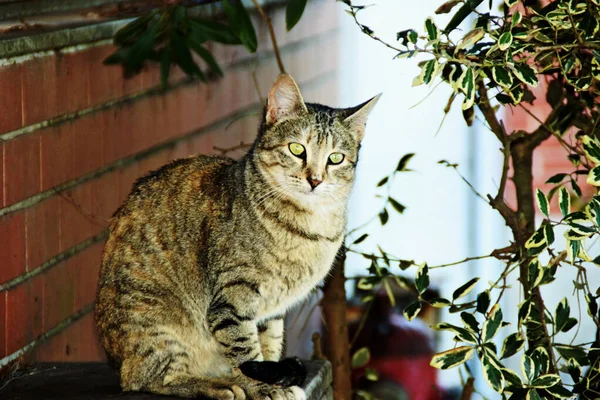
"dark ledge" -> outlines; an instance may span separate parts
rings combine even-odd
[[[177,398],[141,393],[122,393],[119,386],[117,374],[107,365],[102,363],[42,363],[31,366],[19,376],[11,380],[0,392],[0,399],[5,400],[109,400],[122,399],[126,400],[177,399]],[[305,361],[308,373],[304,387],[308,400],[328,400],[333,399],[331,388],[332,377],[330,363],[322,361]]]

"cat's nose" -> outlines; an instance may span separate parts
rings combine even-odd
[[[312,189],[315,189],[318,185],[322,183],[322,180],[316,179],[312,177],[308,177],[307,179]]]

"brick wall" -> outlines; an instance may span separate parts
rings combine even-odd
[[[221,80],[208,84],[187,81],[179,70],[172,74],[172,86],[166,93],[159,90],[159,71],[154,65],[130,80],[122,80],[120,68],[103,66],[101,62],[113,49],[108,40],[0,60],[0,228],[0,367],[25,352],[30,360],[82,361],[103,359],[104,355],[98,343],[91,311],[94,301],[100,260],[108,219],[125,197],[136,178],[174,159],[197,153],[214,153],[213,146],[228,147],[253,138],[258,121],[259,99],[252,76],[254,72],[263,97],[278,73],[265,26],[255,18],[260,42],[258,55],[249,55],[243,48],[214,46],[213,50],[226,75]],[[334,2],[312,1],[299,25],[290,33],[285,32],[284,8],[274,7],[272,14],[286,68],[298,81],[306,100],[336,104],[337,32],[337,7]]]

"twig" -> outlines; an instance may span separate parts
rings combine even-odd
[[[222,148],[217,146],[213,146],[213,149],[221,153],[221,155],[226,155],[226,154],[237,150],[251,148],[252,144],[241,141],[239,144],[228,148]]]
[[[267,26],[271,40],[278,65],[279,69],[282,74],[286,73],[281,57],[278,46],[277,41],[272,22],[269,16],[265,13],[263,9],[259,4],[257,0],[252,0],[252,1],[261,17],[265,22]]]
[[[460,400],[470,400],[474,391],[474,379],[473,377],[469,377],[466,382],[461,395]]]
[[[321,341],[321,337],[319,333],[318,332],[314,332],[312,336],[313,350],[312,359],[317,360],[327,360],[327,359],[323,353],[322,348]]]

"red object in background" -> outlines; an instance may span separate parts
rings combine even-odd
[[[440,400],[444,397],[443,392],[437,385],[437,370],[429,365],[434,352],[433,347],[433,336],[427,324],[417,318],[409,323],[397,309],[391,306],[386,293],[376,295],[367,320],[353,347],[352,352],[363,347],[368,347],[371,355],[370,362],[366,367],[375,369],[379,375],[378,381],[368,381],[364,376],[364,368],[353,370],[353,387],[372,393],[381,389],[379,396],[382,400],[408,399],[413,400]],[[350,338],[354,337],[358,325],[356,321],[349,324]],[[398,299],[398,303],[403,303],[402,299]],[[387,385],[385,389],[377,387]],[[426,313],[426,309],[421,312]]]

